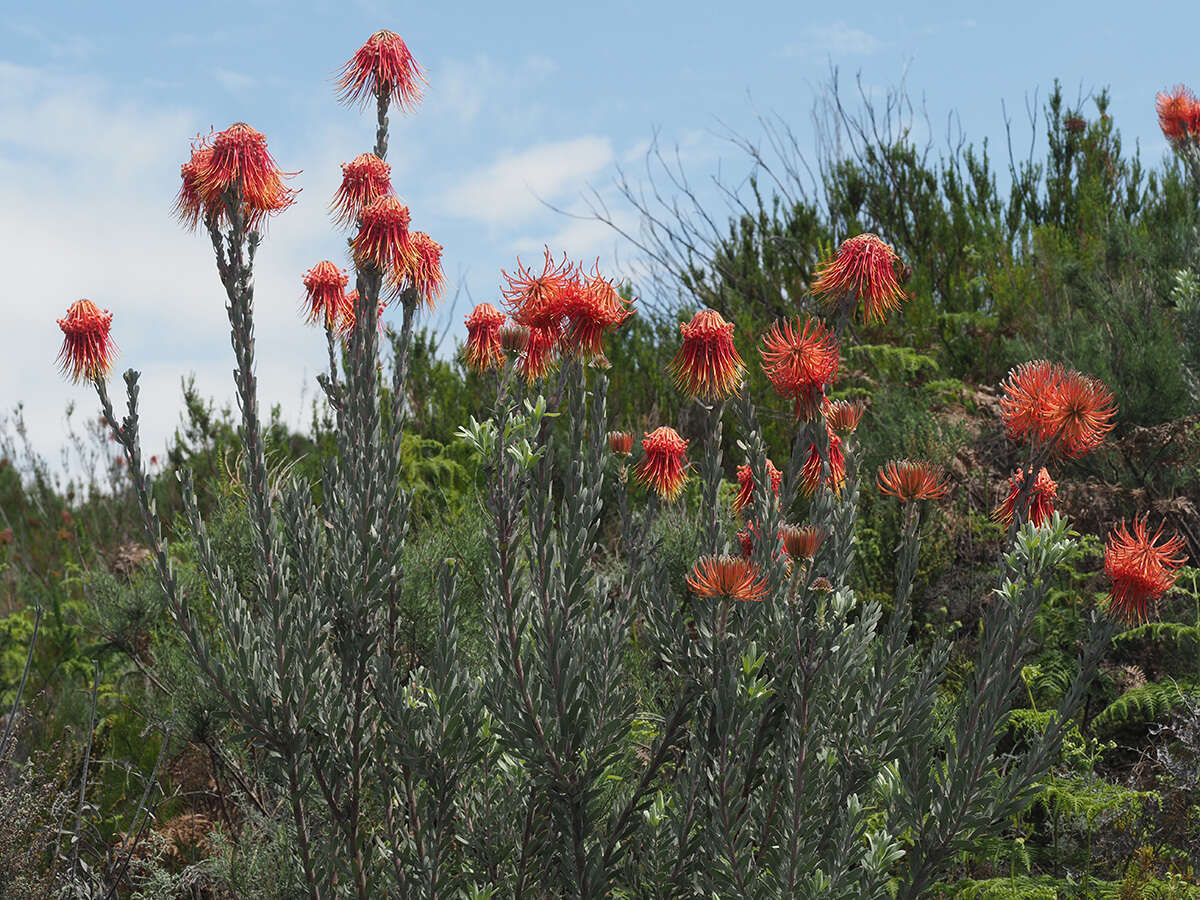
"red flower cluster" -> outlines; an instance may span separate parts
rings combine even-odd
[[[265,136],[245,123],[237,123],[214,136],[199,139],[188,162],[181,166],[181,188],[176,200],[175,213],[185,226],[193,229],[201,222],[219,224],[228,223],[228,191],[235,191],[241,202],[241,211],[246,229],[256,228],[268,215],[282,211],[293,203],[297,192],[285,186],[282,180],[297,173],[283,173],[268,151]]]
[[[1039,527],[1049,520],[1054,512],[1054,503],[1057,497],[1057,486],[1046,468],[1042,467],[1036,477],[1030,499],[1029,520],[1032,524]],[[1010,489],[1007,498],[995,508],[992,514],[993,520],[1007,527],[1011,526],[1016,512],[1016,504],[1024,478],[1024,471],[1018,469],[1010,479]]]
[[[901,503],[945,499],[948,495],[949,485],[944,472],[940,467],[926,461],[901,459],[890,461],[880,468],[877,477],[877,485],[882,494],[895,496]]]
[[[445,280],[441,264],[442,246],[424,232],[413,232],[410,237],[410,255],[408,267],[400,272],[393,272],[393,288],[396,292],[411,287],[426,308],[432,310],[438,297],[442,295],[445,285]]]
[[[564,348],[578,358],[587,360],[603,358],[602,338],[632,315],[631,302],[622,297],[612,283],[600,275],[598,260],[591,274],[585,274],[580,267],[576,275],[575,283],[566,295],[564,309],[567,320],[566,331],[562,339]]]
[[[727,556],[706,556],[698,560],[687,580],[688,587],[699,596],[711,599],[725,597],[745,602],[761,602],[765,597],[767,590],[766,580],[760,576],[758,568],[747,559]]]
[[[695,313],[690,321],[679,326],[683,341],[681,347],[669,365],[677,387],[688,395],[711,401],[723,400],[729,397],[741,382],[744,364],[733,342],[734,324],[727,322],[716,310],[704,309]]]
[[[408,208],[395,196],[387,195],[378,198],[362,209],[359,219],[360,224],[359,231],[351,243],[355,261],[360,265],[370,265],[376,267],[391,283],[397,280],[397,273],[406,272],[413,263],[415,254],[409,229],[410,215]]]
[[[331,261],[320,261],[304,274],[302,281],[305,289],[305,299],[306,321],[310,323],[322,322],[331,328],[341,329],[347,317],[347,311],[351,304],[345,290],[348,283],[348,275]]]
[[[828,402],[824,409],[824,414],[827,422],[834,432],[840,436],[851,434],[856,430],[865,410],[865,404],[860,400],[847,401],[843,400]]]
[[[883,322],[888,312],[898,309],[907,296],[897,277],[897,268],[900,262],[893,248],[874,234],[865,233],[844,241],[837,252],[822,263],[817,272],[817,278],[811,288],[812,293],[824,299],[829,306],[835,309],[862,300],[862,320],[869,322]]]
[[[468,337],[464,352],[465,361],[469,367],[480,373],[490,368],[500,368],[503,364],[504,356],[500,341],[500,332],[506,320],[505,315],[489,303],[480,303],[465,319]]]
[[[392,31],[382,30],[373,34],[344,66],[337,81],[341,101],[351,105],[365,103],[371,98],[385,97],[395,102],[403,110],[412,112],[420,102],[424,79],[420,68],[403,40]]]
[[[686,452],[688,443],[670,426],[662,426],[647,434],[642,441],[644,455],[635,468],[635,476],[639,482],[667,500],[673,500],[681,493],[688,478]]]
[[[364,153],[355,157],[351,162],[342,164],[343,178],[330,207],[337,223],[344,226],[354,225],[365,208],[379,198],[393,193],[390,178],[391,166],[372,153]]]
[[[1150,536],[1144,517],[1133,521],[1132,532],[1122,520],[1110,534],[1105,547],[1105,572],[1113,582],[1107,604],[1113,613],[1127,620],[1141,621],[1146,618],[1148,604],[1160,597],[1173,586],[1176,578],[1175,570],[1186,562],[1186,556],[1181,552],[1184,545],[1183,539],[1177,534],[1164,538],[1162,525]]]
[[[1100,444],[1113,426],[1116,408],[1112,395],[1099,379],[1040,360],[1021,364],[1010,372],[1007,380],[1002,384],[1001,415],[1010,438],[1018,442],[1029,440],[1071,458],[1080,457]]]
[[[840,492],[846,478],[845,459],[841,446],[841,438],[826,424],[829,441],[829,474],[826,482],[828,487],[835,492]],[[811,496],[817,489],[821,482],[822,461],[815,441],[810,446],[809,455],[801,471],[801,487],[806,494]]]
[[[763,339],[760,349],[763,369],[774,389],[783,397],[794,399],[796,418],[813,419],[818,416],[825,398],[825,390],[836,376],[839,364],[839,350],[837,340],[820,321],[809,318],[801,325],[800,320],[773,323]]]
[[[1178,85],[1166,93],[1158,93],[1156,97],[1156,109],[1161,130],[1165,136],[1172,144],[1179,145],[1189,140],[1200,141],[1200,103],[1193,92],[1184,85]]]
[[[741,465],[737,471],[737,478],[739,486],[738,494],[734,497],[732,505],[735,514],[740,515],[752,502],[755,487],[753,473],[750,465]],[[771,460],[767,458],[766,465],[771,484],[772,492],[777,496],[780,488],[782,473],[774,465]]]
[[[106,379],[110,372],[116,353],[116,346],[111,337],[112,313],[106,310],[102,311],[90,300],[80,299],[69,307],[65,317],[56,321],[64,334],[64,341],[59,354],[59,362],[62,373],[77,383],[84,378],[93,379]]]
[[[617,456],[628,457],[632,451],[633,437],[631,433],[622,431],[613,431],[608,434],[608,445],[610,452]]]

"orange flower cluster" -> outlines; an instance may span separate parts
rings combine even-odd
[[[822,298],[833,310],[862,301],[862,319],[867,322],[883,322],[888,312],[898,310],[903,300],[908,296],[901,286],[896,271],[901,264],[893,248],[874,234],[864,233],[844,241],[837,252],[822,263],[817,272],[817,278],[811,288],[812,293]]]
[[[847,401],[843,400],[828,402],[824,409],[825,418],[831,429],[840,436],[852,434],[856,430],[865,410],[865,404],[860,400]]]
[[[1002,383],[1001,414],[1009,437],[1018,443],[1028,440],[1067,457],[1078,458],[1100,444],[1113,426],[1116,408],[1112,395],[1099,379],[1040,360],[1021,364],[1011,371],[1006,381]]]
[[[753,472],[749,464],[740,466],[737,471],[737,479],[739,486],[739,490],[732,503],[735,515],[740,515],[752,502],[755,487]],[[772,492],[777,496],[780,488],[782,477],[781,471],[776,468],[771,460],[767,458],[766,465],[771,485]]]
[[[465,319],[468,337],[464,350],[464,356],[467,366],[478,372],[483,372],[490,368],[499,368],[503,365],[504,355],[500,340],[500,332],[506,321],[505,315],[489,303],[482,303],[477,305]]]
[[[757,566],[746,559],[728,556],[703,556],[695,565],[692,572],[686,579],[688,587],[697,595],[709,599],[728,598],[745,602],[761,602],[766,595],[767,585],[765,578],[761,577]]]
[[[949,485],[944,472],[940,467],[926,461],[901,459],[890,461],[880,468],[877,477],[877,485],[882,494],[895,496],[901,503],[945,499],[948,495]]]
[[[189,160],[181,166],[181,186],[175,204],[175,213],[186,228],[193,229],[202,222],[218,225],[229,223],[228,192],[235,191],[241,202],[241,211],[247,229],[258,228],[267,215],[277,213],[293,204],[297,192],[284,186],[284,179],[296,173],[283,173],[268,151],[264,135],[245,123],[236,123],[223,131],[197,140]]]
[[[1200,142],[1200,102],[1192,91],[1184,85],[1178,85],[1165,93],[1158,93],[1156,97],[1156,110],[1161,130],[1165,137],[1173,144],[1178,146],[1190,140]]]
[[[835,492],[840,492],[846,477],[845,458],[841,446],[842,440],[826,422],[829,444],[829,474],[826,482],[828,487]],[[801,486],[805,494],[811,496],[817,489],[821,482],[822,461],[815,441],[810,446],[808,457],[801,471]]]
[[[390,180],[391,166],[372,153],[362,153],[349,162],[341,164],[343,175],[342,181],[331,203],[330,209],[339,225],[351,226],[357,223],[363,209],[379,198],[391,194],[393,189]]]
[[[111,336],[112,313],[106,310],[102,311],[90,300],[81,299],[70,305],[64,318],[58,319],[57,323],[64,334],[64,341],[59,354],[59,363],[62,373],[77,383],[83,379],[106,379],[110,373],[116,353],[116,346]]]
[[[305,299],[306,321],[311,324],[321,322],[333,329],[343,330],[348,317],[352,317],[352,303],[346,293],[349,276],[334,263],[326,260],[318,263],[306,272],[302,280],[305,290]]]
[[[365,103],[371,98],[383,97],[390,99],[404,111],[414,111],[421,99],[422,84],[427,84],[417,63],[403,40],[394,32],[382,30],[373,34],[344,66],[337,81],[341,101],[351,105]]]
[[[1029,520],[1032,524],[1039,527],[1049,520],[1055,511],[1054,502],[1057,497],[1057,486],[1046,468],[1042,467],[1036,477],[1030,499]],[[1019,469],[1011,476],[1009,493],[1005,500],[996,507],[992,514],[993,520],[1007,527],[1012,525],[1016,510],[1016,504],[1024,478],[1024,471]]]
[[[681,493],[688,478],[686,451],[688,443],[670,426],[662,426],[645,435],[642,441],[644,452],[642,459],[635,468],[635,476],[639,482],[667,500],[673,500]]]
[[[445,280],[441,264],[442,245],[423,232],[416,232],[411,235],[410,242],[411,253],[408,267],[402,271],[394,274],[394,285],[396,289],[410,288],[415,291],[419,299],[427,309],[432,310],[435,305],[435,300],[442,295],[445,285]]]
[[[1148,604],[1160,597],[1174,585],[1178,568],[1186,562],[1186,556],[1182,552],[1184,540],[1177,534],[1164,538],[1162,525],[1151,536],[1144,517],[1133,521],[1131,531],[1123,520],[1109,535],[1105,550],[1105,571],[1112,583],[1108,601],[1109,610],[1126,620],[1141,621],[1146,618]]]
[[[739,386],[745,369],[744,364],[733,342],[734,324],[727,322],[716,310],[704,309],[695,313],[690,321],[679,326],[683,341],[681,347],[669,365],[677,386],[687,395],[710,401],[726,400]]]
[[[763,339],[760,349],[763,369],[773,387],[781,396],[794,400],[796,417],[807,420],[817,418],[825,400],[825,390],[836,376],[840,360],[837,340],[820,321],[806,318],[802,326],[800,320],[773,323]]]

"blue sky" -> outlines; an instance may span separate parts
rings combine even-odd
[[[595,188],[631,224],[612,187],[618,165],[636,172],[652,134],[679,152],[692,180],[702,185],[719,170],[734,181],[749,168],[743,154],[720,136],[722,124],[757,139],[756,113],[778,114],[795,128],[803,146],[811,137],[810,113],[833,64],[849,85],[858,71],[871,93],[905,81],[912,96],[924,99],[939,138],[949,111],[956,111],[969,138],[1003,138],[1002,100],[1026,138],[1025,102],[1061,78],[1069,99],[1109,85],[1114,116],[1128,147],[1138,140],[1145,162],[1156,163],[1166,151],[1153,115],[1154,92],[1179,81],[1200,82],[1186,38],[1174,53],[1162,33],[1194,35],[1200,14],[1192,3],[1139,6],[1097,3],[689,3],[244,3],[50,3],[7,11],[0,25],[0,256],[9,287],[0,298],[9,339],[0,360],[0,412],[23,400],[34,446],[57,459],[65,405],[74,398],[89,415],[95,404],[89,390],[64,383],[52,366],[61,337],[54,321],[74,299],[85,296],[113,311],[120,366],[143,369],[143,410],[148,452],[161,450],[179,415],[179,377],[194,372],[201,390],[223,402],[233,397],[227,323],[206,237],[184,233],[169,216],[181,164],[195,134],[245,120],[266,134],[275,156],[303,190],[296,206],[271,223],[257,273],[258,370],[264,402],[282,402],[289,422],[304,422],[324,341],[299,321],[300,275],[320,258],[342,259],[344,242],[324,213],[344,162],[373,144],[372,118],[335,102],[332,74],[375,29],[388,27],[403,36],[431,82],[419,113],[393,119],[390,152],[395,187],[412,209],[413,223],[443,243],[446,275],[465,292],[458,309],[432,322],[457,334],[472,299],[495,301],[501,268],[547,244],[620,276],[637,262],[606,227],[553,213],[542,201],[583,213],[585,192]],[[719,197],[706,193],[719,216]]]

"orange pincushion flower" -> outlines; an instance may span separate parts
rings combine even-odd
[[[783,525],[781,529],[781,537],[785,551],[791,558],[810,559],[814,557],[827,536],[826,530],[818,526],[810,525],[797,526],[793,525]]]
[[[704,309],[697,312],[690,321],[679,326],[684,342],[670,364],[677,387],[688,395],[714,401],[728,398],[740,384],[745,367],[732,339],[735,324],[727,322],[716,310]]]
[[[516,275],[511,275],[504,269],[502,274],[510,286],[502,291],[512,319],[519,324],[529,327],[543,327],[560,323],[567,311],[566,307],[571,295],[578,287],[578,278],[573,266],[564,256],[562,263],[555,264],[547,246],[543,271],[537,276],[518,259]]]
[[[500,341],[500,332],[506,320],[506,316],[489,303],[480,303],[465,319],[468,337],[464,352],[465,360],[468,366],[476,371],[482,372],[490,368],[498,368],[503,365],[504,359]]]
[[[442,246],[424,232],[414,232],[410,236],[411,255],[407,266],[394,281],[394,288],[412,287],[426,308],[432,310],[436,299],[442,295],[445,283],[441,262]]]
[[[800,320],[775,322],[764,336],[760,348],[763,369],[775,390],[782,396],[794,400],[797,418],[811,419],[817,416],[824,398],[825,389],[836,377],[839,364],[839,351],[836,339],[819,320],[807,318],[801,327]]]
[[[343,178],[330,206],[337,224],[345,226],[353,225],[358,219],[363,209],[379,198],[391,194],[390,165],[374,154],[364,153],[355,157],[351,162],[342,164]]]
[[[883,322],[887,313],[898,309],[907,296],[897,277],[897,267],[900,262],[893,248],[874,234],[865,233],[844,241],[838,251],[818,267],[817,278],[811,288],[812,293],[823,298],[828,305],[835,308],[844,303],[854,303],[861,299],[863,320],[869,322]]]
[[[62,373],[76,383],[83,379],[106,379],[111,370],[116,353],[116,346],[110,335],[112,315],[108,310],[101,311],[91,300],[81,299],[70,305],[64,318],[56,320],[64,335],[64,341],[59,354],[59,363]]]
[[[688,478],[686,451],[689,442],[681,437],[674,429],[668,426],[662,426],[645,435],[641,443],[645,453],[635,469],[635,476],[645,486],[667,500],[674,500],[681,492]]]
[[[201,193],[200,184],[200,176],[211,165],[212,149],[201,144],[193,148],[190,160],[181,165],[181,184],[174,208],[174,212],[186,229],[194,231],[198,224],[216,211],[220,201],[219,197],[207,196]]]
[[[422,83],[427,84],[417,63],[403,40],[394,32],[382,30],[372,35],[344,66],[337,81],[341,101],[353,105],[366,102],[369,98],[383,96],[390,98],[404,111],[413,112],[421,100]]]
[[[1190,136],[1195,137],[1200,136],[1200,103],[1190,89],[1181,84],[1165,93],[1158,93],[1156,97],[1156,109],[1161,130],[1166,138],[1173,143],[1180,143]]]
[[[1016,442],[1022,442],[1028,437],[1045,440],[1044,422],[1051,397],[1062,374],[1061,368],[1043,360],[1036,360],[1020,364],[1010,371],[1006,380],[1001,385],[1002,395],[1000,399],[1001,416],[1010,439]]]
[[[687,586],[699,596],[711,599],[726,597],[745,602],[762,602],[768,589],[766,579],[760,576],[758,568],[747,559],[727,556],[704,556],[699,559],[687,579]]]
[[[880,493],[894,495],[902,504],[917,500],[939,500],[947,498],[949,486],[944,473],[940,467],[928,462],[903,459],[887,462],[878,472],[877,483]]]
[[[557,350],[562,333],[562,326],[560,321],[543,326],[529,327],[527,344],[521,358],[521,370],[528,383],[547,376],[555,368],[557,361]]]
[[[1028,520],[1034,525],[1039,527],[1049,520],[1054,512],[1054,502],[1057,497],[1057,487],[1046,468],[1042,467],[1036,477],[1030,501]],[[1018,469],[1010,479],[1010,490],[1006,499],[995,508],[992,514],[993,520],[1007,527],[1011,526],[1016,512],[1016,505],[1024,477],[1024,470]]]
[[[1105,572],[1112,581],[1108,602],[1109,610],[1124,619],[1138,621],[1145,620],[1149,602],[1159,598],[1174,585],[1176,577],[1175,570],[1186,562],[1186,555],[1181,552],[1184,545],[1183,539],[1176,534],[1164,539],[1162,525],[1151,536],[1146,526],[1146,518],[1133,520],[1132,532],[1123,521],[1109,534],[1105,550]]]
[[[856,429],[865,411],[865,404],[860,400],[847,401],[838,400],[827,403],[824,412],[826,420],[835,433],[841,436],[853,433]]]
[[[247,228],[255,227],[266,215],[282,211],[293,203],[297,192],[284,186],[283,179],[297,173],[283,173],[268,151],[265,136],[245,123],[236,123],[211,138],[210,153],[199,158],[194,153],[191,162],[198,163],[194,175],[194,192],[220,218],[228,215],[222,198],[227,190],[235,187],[240,191]]]
[[[610,281],[599,275],[598,262],[592,276],[581,274],[575,290],[567,292],[564,309],[568,324],[563,343],[566,349],[581,359],[593,359],[603,355],[602,341],[605,334],[619,326],[632,315],[631,302],[622,297]]]
[[[827,481],[828,487],[836,492],[844,485],[846,475],[844,454],[841,448],[841,438],[826,425],[829,441],[829,473]],[[822,462],[817,445],[812,442],[807,460],[801,471],[801,486],[806,495],[812,495],[820,484],[822,467]]]
[[[632,451],[633,437],[631,433],[622,431],[613,431],[608,434],[608,444],[610,452],[618,456],[628,457]]]
[[[344,314],[341,323],[341,331],[344,337],[349,337],[355,327],[357,318],[356,307],[360,296],[358,290],[354,288],[345,297],[343,303]],[[376,316],[377,330],[382,334],[384,327],[383,314],[387,304],[381,299],[377,304]]]
[[[307,311],[306,320],[309,324],[321,321],[333,328],[345,319],[346,295],[345,290],[348,283],[348,275],[331,261],[320,261],[304,274],[302,281],[306,291],[304,304]]]
[[[1116,410],[1113,396],[1101,381],[1075,371],[1067,371],[1059,378],[1051,395],[1051,400],[1045,413],[1044,430],[1050,437],[1059,436],[1055,448],[1070,458],[1078,458],[1101,443],[1112,428]]]
[[[382,196],[361,210],[359,231],[352,243],[354,257],[359,264],[372,264],[390,278],[396,273],[406,271],[412,262],[413,250],[409,231],[410,215],[408,208],[395,196]]]
[[[735,514],[741,514],[746,507],[752,503],[755,485],[751,465],[741,465],[737,471],[737,478],[739,486],[739,491],[732,503]],[[771,484],[772,492],[777,496],[780,488],[782,473],[773,464],[771,460],[767,458],[766,465]]]

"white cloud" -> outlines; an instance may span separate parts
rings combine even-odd
[[[249,88],[256,84],[256,80],[248,75],[224,69],[218,68],[213,73],[216,81],[228,91],[235,92]]]
[[[494,226],[528,221],[546,208],[542,201],[552,202],[578,192],[586,187],[587,180],[613,163],[615,156],[611,140],[606,137],[586,136],[575,139],[537,144],[518,153],[503,156],[493,164],[469,174],[443,196],[441,205],[448,214]]]
[[[844,21],[838,21],[830,24],[809,26],[805,31],[803,40],[786,45],[778,54],[787,57],[817,57],[824,59],[829,56],[839,57],[850,55],[870,55],[880,50],[884,43],[872,34],[850,25]]]

